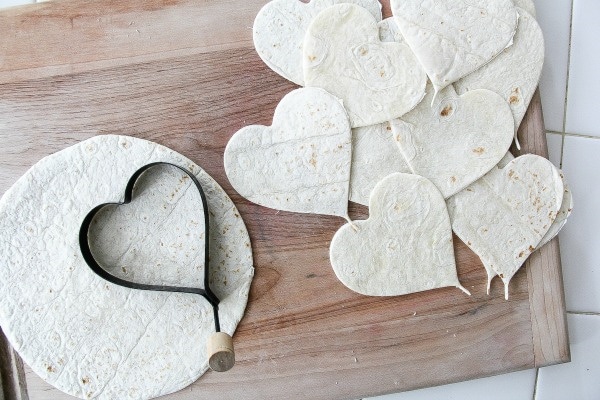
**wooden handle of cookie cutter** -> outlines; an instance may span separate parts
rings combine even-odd
[[[226,333],[222,332],[216,332],[210,336],[207,342],[207,349],[209,364],[211,369],[217,372],[223,372],[227,371],[233,367],[235,363],[235,356],[232,337]]]

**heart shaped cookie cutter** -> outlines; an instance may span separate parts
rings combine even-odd
[[[123,201],[103,203],[93,208],[82,221],[79,233],[79,241],[80,249],[84,259],[93,272],[102,278],[114,284],[131,289],[196,294],[201,296],[207,300],[213,308],[215,328],[215,333],[208,338],[207,345],[209,366],[212,370],[220,372],[226,371],[232,368],[235,362],[235,357],[232,338],[226,332],[221,332],[218,313],[219,298],[211,291],[209,280],[209,216],[207,200],[201,185],[193,173],[178,165],[165,162],[154,162],[145,165],[138,169],[130,178],[126,186]],[[205,259],[204,288],[147,284],[137,283],[123,279],[111,274],[98,263],[91,250],[89,243],[89,230],[92,222],[99,211],[109,206],[121,206],[130,203],[133,198],[133,190],[137,181],[143,173],[152,168],[159,166],[168,166],[177,168],[188,176],[196,187],[200,195],[203,209],[205,225]]]

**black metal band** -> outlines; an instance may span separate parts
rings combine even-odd
[[[219,298],[210,290],[209,279],[209,219],[208,204],[202,186],[193,173],[178,165],[165,162],[154,162],[143,166],[136,171],[131,177],[128,182],[125,189],[124,199],[122,202],[106,203],[101,204],[92,209],[86,216],[82,222],[79,233],[79,245],[84,259],[93,272],[102,278],[114,284],[133,289],[143,290],[187,293],[198,294],[205,298],[211,305],[213,309],[215,326],[216,332],[220,332],[220,326],[218,312]],[[137,283],[122,279],[113,275],[99,265],[91,251],[88,238],[89,229],[94,218],[101,209],[108,206],[118,206],[130,203],[132,199],[135,183],[144,172],[153,167],[164,165],[175,167],[189,176],[196,187],[200,195],[203,209],[205,224],[205,256],[204,289],[188,287],[144,284]]]

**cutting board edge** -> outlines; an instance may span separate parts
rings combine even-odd
[[[570,353],[567,323],[567,316],[558,236],[529,257],[525,264],[527,275],[532,331],[533,335],[532,340],[534,358],[536,368],[562,363],[570,361]],[[515,153],[520,154],[532,153],[548,158],[548,150],[539,87],[533,97],[518,132],[518,136],[521,146],[521,151],[513,149]]]

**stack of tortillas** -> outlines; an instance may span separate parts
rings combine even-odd
[[[230,182],[241,195],[258,204],[281,210],[342,216],[349,221],[333,237],[330,249],[331,264],[339,279],[349,288],[365,295],[396,295],[455,285],[467,293],[458,280],[452,243],[452,229],[480,258],[488,274],[488,294],[491,280],[497,274],[503,281],[507,298],[509,281],[530,254],[557,234],[571,210],[572,200],[561,173],[546,159],[532,154],[513,159],[508,151],[536,88],[543,63],[544,43],[531,0],[488,0],[390,0],[393,17],[383,20],[378,0],[274,0],[266,4],[256,16],[253,29],[256,52],[273,71],[303,87],[287,94],[277,106],[271,126],[249,125],[235,134],[226,147],[224,165]],[[348,216],[348,200],[371,207],[368,220],[351,222]]]

